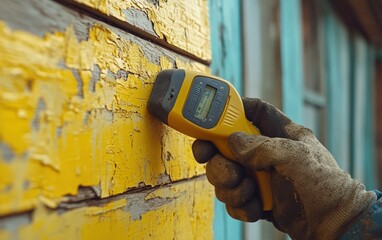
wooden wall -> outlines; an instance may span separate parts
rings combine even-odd
[[[156,74],[163,69],[177,67],[209,72],[210,52],[208,11],[207,0],[184,1],[168,0],[138,0],[128,1],[114,0],[102,1],[4,0],[0,9],[0,227],[0,239],[183,239],[212,239],[213,192],[204,175],[205,168],[193,160],[190,146],[193,140],[165,126],[151,116],[146,109],[146,103]]]
[[[375,142],[376,156],[378,176],[378,189],[382,189],[382,94],[381,96],[382,90],[382,56],[380,55],[376,62],[375,81],[374,94],[375,104],[374,106],[375,118],[374,122],[376,127],[375,134]]]

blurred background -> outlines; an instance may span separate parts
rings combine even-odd
[[[209,8],[211,29],[212,63],[212,72],[232,82],[244,96],[261,98],[282,109],[291,119],[312,129],[321,142],[331,151],[340,166],[366,185],[367,189],[382,189],[382,7],[382,0],[262,0],[209,0]],[[276,231],[269,223],[243,224],[230,218],[225,212],[224,206],[216,200],[214,228],[215,239],[287,239],[285,235]]]

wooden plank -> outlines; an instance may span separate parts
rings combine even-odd
[[[264,55],[263,50],[265,44],[262,40],[263,32],[262,19],[263,15],[261,13],[261,5],[259,1],[244,0],[242,9],[243,13],[243,21],[242,25],[243,31],[243,78],[243,84],[245,87],[243,91],[244,96],[251,97],[256,97],[261,98],[265,95],[263,89],[263,85],[265,81],[262,80],[264,76],[263,71],[266,65],[262,60]]]
[[[290,1],[284,0],[280,2],[281,49],[282,82],[282,104],[283,108],[282,109],[286,115],[296,122],[302,124],[304,120],[303,111],[303,75],[302,46],[301,23],[300,21],[301,17],[300,0],[292,0]]]
[[[210,24],[211,28],[212,62],[211,69],[212,73],[225,79],[233,83],[237,90],[241,93],[242,91],[242,66],[241,43],[241,19],[240,15],[241,7],[239,1],[221,0],[217,0],[215,1],[209,1]],[[243,234],[242,229],[242,223],[231,218],[227,213],[223,204],[216,200],[215,205],[214,232],[214,239],[222,240],[237,239],[241,239]]]
[[[376,158],[378,178],[378,184],[377,188],[382,190],[382,94],[381,96],[382,88],[382,55],[375,61],[375,78],[374,85],[375,83],[374,92],[374,105],[375,121],[374,119],[375,127],[375,132],[374,134],[375,138],[375,142]]]
[[[326,79],[328,104],[327,109],[327,147],[333,155],[341,168],[350,172],[350,155],[351,135],[349,130],[351,127],[350,125],[351,119],[349,118],[350,114],[351,101],[350,97],[351,61],[349,37],[344,27],[336,18],[333,12],[326,8],[327,13],[324,20],[326,49],[326,63],[327,70]]]
[[[320,94],[317,93],[313,91],[307,90],[305,90],[304,93],[304,99],[305,103],[310,104],[308,105],[314,106],[318,108],[324,108],[326,105],[326,98]]]
[[[82,187],[90,187],[96,197],[104,198],[120,194],[132,189],[155,186],[204,174],[204,166],[197,164],[193,159],[190,146],[193,140],[165,126],[148,114],[146,104],[156,74],[162,69],[174,67],[185,68],[208,72],[208,68],[121,30],[87,17],[49,0],[14,1],[4,0],[5,8],[0,8],[0,51],[2,55],[0,62],[0,104],[0,171],[2,175],[0,179],[0,215],[12,214],[16,212],[30,210],[41,203],[53,209],[67,196],[77,195]]]
[[[243,89],[244,95],[248,97],[257,97],[269,102],[281,109],[281,88],[280,65],[278,33],[278,1],[242,0],[243,28]],[[256,223],[244,223],[244,239],[277,239],[282,240],[286,239],[285,233],[278,231],[269,221],[257,221]]]
[[[243,77],[244,81],[243,86],[243,95],[250,97],[258,97],[280,108],[282,107],[281,100],[282,95],[281,90],[280,48],[279,35],[279,22],[278,1],[261,1],[243,0],[243,11]]]
[[[210,40],[209,24],[208,19],[208,4],[206,0],[179,1],[173,0],[133,0],[129,1],[113,0],[57,0],[60,2],[72,4],[82,9],[91,9],[93,13],[105,15],[110,19],[117,19],[132,25],[156,38],[161,39],[170,44],[178,47],[196,56],[201,59],[208,61],[211,59]]]
[[[377,172],[376,168],[377,164],[375,155],[376,151],[375,147],[375,140],[374,135],[376,127],[376,123],[374,121],[375,117],[374,108],[375,103],[374,100],[374,83],[375,52],[374,48],[368,44],[367,51],[367,58],[365,63],[365,67],[366,71],[365,78],[366,91],[365,96],[367,103],[365,107],[365,126],[364,124],[365,132],[365,139],[364,143],[365,147],[365,175],[366,177],[364,181],[365,185],[368,189],[375,189],[378,185],[377,176]]]
[[[241,24],[240,5],[238,1],[218,0],[216,1],[211,1],[209,6],[210,12],[211,39],[212,45],[212,56],[213,60],[211,66],[212,73],[225,79],[231,82],[240,93],[242,92],[242,56],[241,33]]]
[[[130,194],[124,194],[102,200],[84,202],[60,207],[59,211],[52,211],[42,206],[38,206],[35,211],[6,217],[0,219],[0,239],[55,239],[59,240],[78,239],[207,239],[212,239],[211,225],[212,221],[211,206],[213,201],[211,187],[203,176],[192,181],[181,182]]]
[[[373,133],[373,116],[370,109],[373,105],[371,90],[370,59],[370,55],[369,48],[364,38],[356,37],[353,45],[355,54],[354,57],[355,61],[353,66],[354,70],[354,74],[352,78],[354,88],[352,93],[354,105],[352,114],[353,122],[352,128],[354,132],[353,137],[352,153],[353,169],[353,176],[365,184],[368,189],[373,189],[375,186],[375,171],[373,155],[373,151],[370,147],[374,146]]]

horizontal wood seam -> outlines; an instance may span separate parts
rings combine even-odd
[[[185,50],[174,45],[170,44],[163,39],[157,37],[127,22],[121,20],[115,17],[106,15],[100,11],[92,8],[83,4],[70,0],[52,0],[64,6],[74,10],[92,18],[96,19],[127,32],[132,34],[142,39],[149,41],[158,45],[166,49],[173,51],[173,52],[205,65],[210,67],[211,62],[210,60],[206,60],[199,57],[193,54],[188,52]]]

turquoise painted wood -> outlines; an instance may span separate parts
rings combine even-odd
[[[351,136],[350,125],[351,119],[349,118],[350,114],[350,104],[351,106],[350,92],[351,58],[349,37],[344,26],[340,23],[329,8],[325,8],[326,12],[324,21],[326,54],[326,68],[327,104],[327,147],[333,155],[341,168],[348,171],[351,170],[350,156]]]
[[[240,94],[242,91],[242,71],[241,38],[241,8],[240,1],[222,0],[210,0],[209,3],[210,23],[211,33],[212,59],[212,64],[211,66],[212,74],[219,76],[233,83]],[[224,204],[215,199],[214,231],[214,239],[220,240],[243,239],[243,224],[239,221],[232,219],[226,212]]]
[[[301,4],[300,0],[280,0],[280,29],[281,51],[282,99],[282,110],[287,116],[297,123],[302,124],[304,123],[304,95],[303,91],[304,87],[303,76],[303,53],[301,21]]]
[[[366,93],[366,101],[370,104],[367,104],[365,112],[366,118],[365,130],[365,134],[366,138],[364,143],[365,145],[365,160],[366,158],[365,169],[366,174],[365,184],[368,189],[374,189],[378,186],[377,173],[377,166],[375,152],[376,152],[375,145],[375,140],[374,136],[375,130],[374,121],[375,117],[374,112],[375,107],[374,102],[374,95],[375,65],[376,54],[373,48],[369,47],[368,50],[368,54],[366,64]]]
[[[327,7],[324,22],[325,27],[326,49],[326,58],[327,98],[328,102],[327,115],[327,147],[333,155],[341,168],[348,171],[357,179],[365,184],[368,189],[373,189],[376,185],[376,179],[374,153],[373,100],[373,76],[374,56],[373,51],[364,39],[356,36],[351,38],[347,33],[345,26],[339,21],[331,10]]]
[[[372,64],[374,57],[370,48],[367,44],[365,40],[360,37],[356,37],[353,44],[354,60],[352,63],[353,74],[351,79],[353,88],[352,89],[352,97],[353,107],[351,116],[352,122],[353,139],[351,148],[352,150],[352,175],[357,179],[364,183],[368,189],[373,189],[376,185],[376,169],[374,159],[374,152],[373,148],[374,144],[374,133],[373,122],[374,116],[372,113],[373,109],[372,78],[371,72],[373,72]]]
[[[242,54],[241,31],[241,4],[239,0],[210,0],[209,3],[210,23],[211,33],[212,59],[212,64],[211,66],[213,74],[220,76],[234,84],[235,87],[241,94],[242,90]]]
[[[304,120],[303,111],[303,65],[301,23],[301,4],[299,0],[280,0],[280,15],[281,55],[282,77],[282,95],[283,93],[282,101],[283,111],[293,120],[298,123],[302,124]]]

